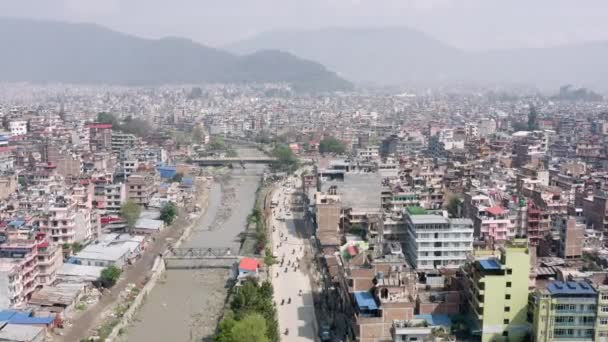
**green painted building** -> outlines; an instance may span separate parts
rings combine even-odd
[[[529,288],[530,264],[530,253],[525,239],[516,239],[497,250],[487,250],[475,251],[467,265],[463,267],[466,277],[467,290],[465,292],[469,308],[468,313],[471,320],[471,329],[473,334],[481,336],[482,342],[499,341],[522,341],[530,329],[527,319],[527,311]]]

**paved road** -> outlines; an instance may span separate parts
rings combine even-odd
[[[301,214],[293,214],[285,221],[278,221],[278,217],[285,215],[290,203],[291,195],[286,193],[287,187],[282,187],[273,193],[273,200],[279,202],[279,206],[273,210],[272,223],[276,229],[272,233],[273,253],[283,265],[278,264],[274,265],[271,275],[275,291],[275,300],[277,304],[280,331],[284,341],[316,341],[316,321],[312,294],[309,276],[305,269],[310,263],[310,253],[306,253],[308,241],[304,228],[300,223],[296,226],[295,222],[301,223]],[[293,263],[301,265],[294,270]],[[288,336],[284,334],[286,329],[290,330]],[[298,295],[301,289],[303,295]],[[291,303],[287,304],[290,297]],[[300,259],[298,263],[295,258]],[[281,305],[282,300],[286,302]]]

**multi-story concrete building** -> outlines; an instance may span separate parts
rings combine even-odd
[[[60,244],[90,241],[95,233],[91,223],[91,210],[87,209],[77,209],[77,202],[62,198],[46,208],[39,219],[39,227],[41,232],[45,233],[51,242]]]
[[[13,120],[15,121],[10,121],[9,125],[9,129],[11,133],[11,136],[20,136],[25,135],[28,133],[27,128],[27,121],[23,120]]]
[[[582,255],[585,232],[585,224],[580,221],[581,217],[577,218],[572,216],[561,216],[554,220],[555,228],[559,233],[559,238],[557,252],[559,257],[567,259],[580,258]]]
[[[469,219],[450,219],[445,216],[427,214],[425,210],[420,208],[407,208],[404,214],[406,229],[409,235],[406,240],[405,253],[410,265],[417,269],[458,268],[466,262],[468,253],[472,252],[473,236],[473,222]]]
[[[127,184],[127,198],[133,201],[139,205],[144,207],[148,205],[154,191],[154,181],[153,176],[145,174],[133,174],[128,177]]]
[[[335,187],[330,187],[327,193],[317,192],[315,195],[315,202],[316,220],[317,228],[316,235],[319,240],[321,245],[331,249],[337,247],[339,243],[338,235],[341,215],[341,203],[340,198]]]
[[[534,341],[541,342],[559,341],[563,340],[572,341],[599,341],[596,337],[595,328],[596,324],[601,324],[600,320],[608,326],[608,318],[598,320],[597,314],[598,310],[598,293],[590,283],[583,281],[579,282],[571,281],[566,282],[556,281],[548,284],[546,288],[537,290],[533,297],[533,329]]]
[[[6,199],[17,190],[18,182],[16,174],[11,173],[9,174],[0,175],[0,200]]]
[[[9,146],[0,146],[0,171],[7,172],[13,171],[14,169],[13,147]]]
[[[530,266],[530,253],[525,239],[515,239],[497,250],[488,250],[476,251],[474,255],[469,255],[469,261],[463,269],[467,289],[463,292],[469,304],[469,313],[474,333],[480,335],[482,342],[499,341],[518,341],[524,337],[528,331],[527,312]]]
[[[33,240],[23,240],[19,241],[8,241],[0,246],[0,300],[5,302],[0,304],[4,307],[9,307],[20,304],[27,300],[36,289],[38,285],[38,274],[39,276],[37,243]]]
[[[135,145],[136,139],[135,135],[117,132],[112,132],[111,140],[112,148],[112,152],[116,154],[121,155],[126,150],[131,148]]]
[[[37,284],[40,286],[52,285],[56,278],[57,272],[63,263],[63,255],[61,246],[49,243],[44,236],[44,234],[39,234],[39,239],[37,236],[37,249],[38,253],[37,258],[37,265],[38,269]]]
[[[112,124],[101,124],[97,123],[95,124],[91,124],[86,127],[89,129],[89,138],[88,136],[90,150],[94,152],[103,151],[107,151],[111,150],[112,146]]]

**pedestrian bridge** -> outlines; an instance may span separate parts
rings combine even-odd
[[[248,158],[244,157],[225,157],[223,158],[204,158],[192,159],[190,163],[196,164],[200,166],[219,166],[238,163],[239,164],[265,164],[272,163],[277,161],[277,159],[273,157],[252,157]]]
[[[171,248],[165,253],[164,258],[166,269],[191,269],[214,268],[233,268],[239,261],[238,251],[228,248]]]

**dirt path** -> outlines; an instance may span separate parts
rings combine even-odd
[[[93,334],[93,330],[100,326],[105,318],[104,313],[108,312],[110,308],[116,304],[121,292],[131,283],[139,285],[144,285],[147,281],[156,256],[165,251],[170,243],[178,239],[188,225],[191,224],[186,217],[186,214],[180,214],[180,217],[174,222],[170,228],[166,229],[156,236],[154,241],[150,240],[142,256],[132,265],[126,266],[120,279],[114,287],[110,290],[105,292],[97,303],[78,316],[68,321],[68,327],[62,331],[62,336],[53,335],[51,342],[70,342],[79,341],[84,338]],[[207,190],[203,187],[198,200],[202,201],[206,195]]]

